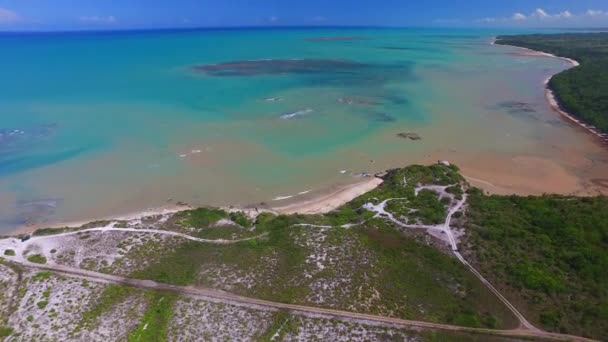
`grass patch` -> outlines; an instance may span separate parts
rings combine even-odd
[[[10,249],[6,249],[4,252],[4,255],[7,256],[15,256],[16,254],[14,250]]]
[[[207,227],[215,223],[221,219],[228,217],[228,214],[224,211],[220,209],[202,208],[196,209],[184,212],[185,218],[181,220],[181,224],[189,227],[202,228]]]
[[[43,300],[36,303],[36,304],[39,309],[45,309],[48,304],[48,301],[47,300]]]
[[[10,336],[13,332],[13,328],[11,327],[4,326],[0,326],[0,337],[6,337]]]
[[[290,235],[290,227],[295,221],[293,217],[271,215],[258,220],[257,233],[268,232],[267,236],[261,239],[252,240],[226,245],[215,245],[188,241],[179,246],[174,252],[170,253],[143,270],[134,272],[132,276],[137,278],[154,280],[158,282],[181,285],[187,285],[197,283],[200,270],[209,264],[214,265],[223,264],[243,270],[259,270],[259,272],[267,272],[267,265],[262,264],[261,259],[266,256],[272,256],[277,258],[277,264],[271,279],[272,285],[261,285],[252,289],[235,289],[235,292],[248,295],[254,294],[258,297],[286,302],[293,302],[305,295],[303,288],[290,286],[287,281],[294,277],[301,276],[301,271],[304,260],[304,253],[293,241]],[[201,279],[202,284],[207,285],[206,280]]]
[[[167,341],[167,326],[172,316],[174,304],[178,297],[175,293],[151,291],[146,294],[148,299],[149,305],[136,330],[130,333],[128,339],[129,342],[147,341]]]
[[[239,225],[243,227],[248,228],[252,227],[253,223],[243,212],[233,212],[229,214],[229,218],[234,222]]]
[[[455,258],[451,257],[431,246],[424,245],[413,238],[405,236],[394,228],[380,220],[375,220],[366,226],[356,229],[363,244],[374,251],[378,258],[374,268],[380,270],[380,277],[371,283],[381,294],[382,303],[399,317],[473,327],[504,328],[516,325],[515,319],[505,306],[488,290]]]
[[[266,331],[262,335],[257,338],[258,341],[263,342],[278,341],[282,341],[287,333],[296,333],[299,325],[296,317],[292,315],[285,311],[279,311],[273,315],[272,321],[270,325]],[[276,334],[275,340],[273,338]]]
[[[47,262],[47,258],[39,254],[35,254],[33,255],[29,255],[27,259],[29,262],[41,264],[46,264]]]
[[[33,232],[32,235],[34,236],[38,236],[53,235],[65,232],[71,229],[72,228],[65,227],[61,227],[63,228],[45,228],[39,229]]]
[[[112,284],[107,286],[94,304],[90,308],[90,309],[83,314],[81,325],[90,330],[99,317],[105,313],[110,311],[115,305],[118,305],[137,292],[137,290],[133,288],[119,285]]]

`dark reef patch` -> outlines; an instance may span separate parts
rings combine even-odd
[[[367,116],[371,121],[387,123],[393,122],[397,121],[395,120],[397,119],[389,114],[382,112],[372,112],[367,114]]]
[[[25,224],[38,224],[46,222],[55,215],[57,207],[63,203],[63,199],[51,198],[42,198],[44,199],[24,200],[17,200],[17,207],[18,217],[15,221]]]
[[[355,96],[345,96],[338,98],[338,102],[350,105],[352,104],[359,105],[377,105],[378,103],[377,101],[368,98]]]
[[[386,63],[369,63],[343,59],[325,59],[313,58],[311,59],[266,59],[222,62],[215,64],[204,64],[192,66],[190,70],[196,74],[201,74],[207,77],[241,78],[260,78],[260,82],[274,82],[273,78],[289,79],[289,83],[282,87],[303,88],[340,88],[347,94],[336,100],[345,104],[353,105],[368,106],[391,103],[406,106],[409,102],[402,92],[397,92],[387,86],[394,83],[415,82],[419,80],[419,76],[414,72],[415,63],[405,60]],[[277,98],[265,99],[270,102],[278,100]]]
[[[504,111],[511,115],[515,117],[524,119],[532,121],[539,121],[539,118],[534,114],[537,112],[533,104],[517,101],[506,101],[497,104],[494,108],[499,110]]]
[[[226,62],[215,64],[198,65],[193,67],[195,71],[202,72],[214,76],[247,76],[270,75],[295,74],[309,74],[347,72],[370,67],[366,64],[340,59],[266,59],[264,60],[251,60]]]
[[[387,101],[397,105],[406,105],[410,103],[410,101],[405,97],[401,95],[393,94],[388,94],[383,97],[383,98]]]
[[[402,132],[397,134],[397,137],[404,139],[407,139],[415,141],[420,140],[422,139],[420,135],[416,133],[412,132]]]

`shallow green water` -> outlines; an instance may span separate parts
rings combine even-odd
[[[511,48],[490,46],[491,36],[500,32],[400,29],[293,29],[289,30],[224,30],[112,33],[8,34],[0,36],[2,80],[0,87],[0,224],[3,230],[27,223],[56,222],[103,216],[167,204],[169,198],[196,204],[248,204],[281,198],[355,181],[358,174],[416,161],[440,149],[456,149],[473,153],[529,152],[553,139],[567,145],[578,138],[563,138],[564,127],[544,103],[541,80],[567,66],[556,59],[515,57]],[[418,132],[424,139],[418,142],[396,139],[397,132]],[[530,107],[517,107],[513,102],[527,102]],[[337,40],[313,39],[321,37],[343,37]],[[240,64],[221,65],[234,60]]]

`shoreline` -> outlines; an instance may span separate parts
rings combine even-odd
[[[374,189],[384,182],[382,179],[373,175],[364,181],[348,185],[341,188],[328,194],[322,195],[307,201],[296,202],[282,207],[273,207],[270,209],[280,214],[290,215],[288,214],[299,214],[310,215],[327,213]]]
[[[172,214],[192,209],[193,207],[186,205],[168,205],[163,207],[149,208],[142,210],[120,215],[99,218],[85,219],[76,221],[60,222],[45,224],[44,223],[28,225],[23,225],[11,231],[6,233],[6,235],[12,235],[29,234],[34,232],[37,230],[45,228],[78,228],[88,223],[100,221],[127,221],[141,219],[152,216]]]
[[[554,74],[546,79],[544,82],[545,93],[545,97],[549,105],[554,112],[556,112],[565,118],[599,139],[603,143],[608,143],[608,134],[602,132],[594,126],[586,124],[583,120],[577,118],[572,114],[563,109],[559,102],[554,90],[550,86],[550,81],[558,74]],[[519,49],[528,52],[530,57],[543,57],[556,58],[567,62],[571,64],[572,68],[580,66],[580,62],[573,59],[523,47],[505,44],[497,44],[497,37],[494,37],[492,42],[490,44],[510,47]]]
[[[311,215],[318,214],[327,213],[374,189],[383,183],[383,179],[373,176],[363,181],[358,182],[341,187],[336,190],[329,193],[321,194],[309,200],[299,201],[281,207],[257,208],[233,206],[217,207],[228,212],[239,211],[246,213],[249,216],[256,216],[257,213],[268,212],[284,215],[295,214]],[[23,225],[13,230],[6,233],[6,235],[11,236],[23,234],[30,234],[39,229],[46,228],[77,228],[89,223],[99,221],[128,221],[141,219],[152,216],[173,214],[188,210],[195,209],[195,207],[188,205],[170,205],[162,207],[152,208],[121,215],[66,222],[59,222],[47,224],[43,224]]]

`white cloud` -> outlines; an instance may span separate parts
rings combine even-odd
[[[544,27],[558,27],[561,25],[566,25],[574,27],[599,27],[608,25],[608,11],[600,10],[590,10],[580,13],[573,13],[568,10],[553,14],[541,8],[538,8],[531,13],[527,15],[521,12],[514,13],[511,17],[491,17],[474,20],[476,23],[488,25],[499,25],[506,26],[511,25],[524,26],[526,25]]]
[[[277,16],[272,16],[268,18],[268,21],[273,23],[278,21],[279,19],[279,17]]]
[[[546,18],[551,17],[546,11],[541,8],[538,8],[534,11],[533,16],[536,16],[542,19],[542,18]]]
[[[10,10],[4,8],[0,8],[0,24],[7,24],[16,22],[20,20],[21,18],[14,12]]]
[[[115,16],[109,15],[111,16],[84,16],[78,17],[79,21],[86,23],[103,24],[112,24],[117,22],[117,20]]]
[[[591,10],[591,9],[586,12],[586,14],[589,16],[600,16],[604,14],[608,14],[608,13],[601,10]]]
[[[514,15],[513,13],[512,19],[516,21],[520,21],[528,19],[527,18],[524,14],[520,13],[515,13]]]

